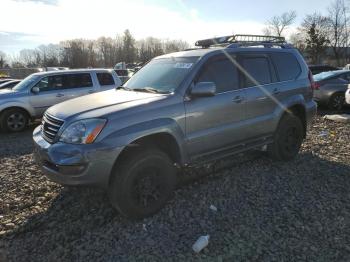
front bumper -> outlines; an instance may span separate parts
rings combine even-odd
[[[64,185],[94,185],[106,188],[109,182],[109,178],[114,164],[123,147],[113,147],[108,143],[99,142],[87,145],[80,145],[68,144],[60,142],[53,144],[48,143],[41,135],[40,127],[37,127],[33,133],[33,138],[35,147],[34,151],[35,159],[40,166],[44,174],[52,181]]]

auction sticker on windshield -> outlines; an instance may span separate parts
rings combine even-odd
[[[188,69],[192,67],[193,63],[177,63],[173,66],[176,68]]]

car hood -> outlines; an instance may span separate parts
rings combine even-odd
[[[84,96],[66,101],[51,107],[47,110],[47,113],[60,119],[64,120],[68,118],[83,114],[87,117],[98,117],[107,115],[114,112],[126,109],[148,103],[158,100],[163,99],[166,95],[141,92],[128,91],[120,90],[111,90],[107,91],[101,92],[98,93]]]
[[[10,98],[15,96],[18,95],[18,92],[16,92],[11,89],[0,89],[0,98],[1,100],[6,98]]]

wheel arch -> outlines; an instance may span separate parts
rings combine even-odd
[[[306,109],[304,104],[300,103],[294,103],[296,104],[291,104],[287,106],[282,110],[281,109],[278,119],[276,127],[277,129],[281,121],[285,115],[291,114],[297,117],[301,120],[303,127],[303,132],[304,138],[306,138],[307,126],[307,122]]]
[[[137,150],[141,150],[148,147],[155,147],[159,149],[168,155],[175,165],[178,164],[182,164],[184,160],[182,155],[181,148],[176,139],[173,135],[167,132],[160,132],[146,135],[135,139],[126,146],[124,148],[117,157],[115,161],[112,170],[112,174],[117,168],[119,163],[124,159]],[[111,173],[108,184],[110,184],[112,177]]]
[[[10,107],[3,108],[0,112],[0,116],[6,111],[13,109],[21,110],[21,111],[25,112],[29,119],[31,118],[31,115],[29,111],[25,108],[21,106],[8,106]]]

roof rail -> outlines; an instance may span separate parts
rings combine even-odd
[[[244,46],[253,46],[262,45],[265,47],[280,46],[284,48],[290,48],[292,45],[287,44],[284,37],[276,36],[255,35],[251,35],[237,34],[238,35],[224,36],[220,37],[201,40],[197,41],[195,45],[203,48],[207,48],[211,46],[219,46],[226,45],[230,48]]]

